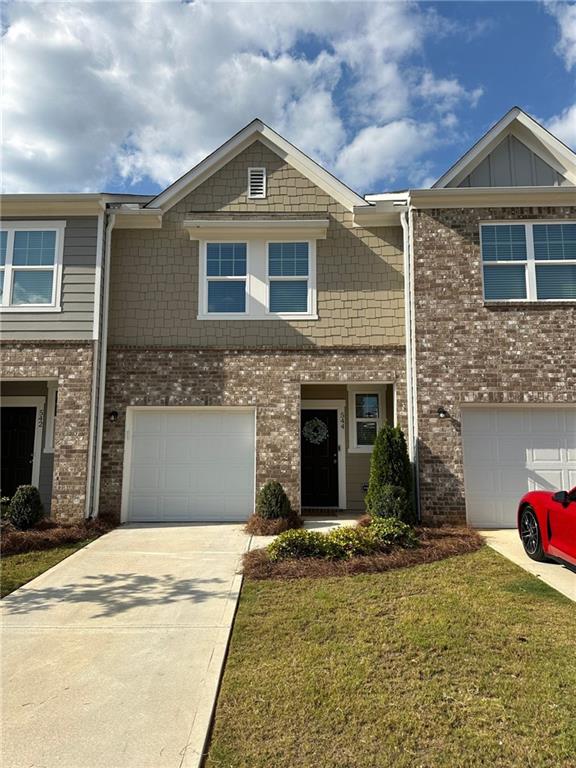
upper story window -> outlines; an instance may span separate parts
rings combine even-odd
[[[486,224],[481,226],[481,245],[483,266],[484,296],[487,301],[515,301],[576,300],[576,222],[527,222],[508,224]]]
[[[269,311],[275,313],[307,313],[309,305],[309,242],[282,243],[276,242],[268,244],[269,307]]]
[[[0,233],[0,282],[1,302],[0,307],[2,311],[54,311],[60,309],[60,292],[63,239],[65,222],[15,222],[3,224]]]
[[[208,243],[206,251],[207,297],[207,307],[209,313],[244,313],[246,309],[247,243]]]
[[[200,266],[199,319],[316,319],[315,256],[315,241],[284,242],[259,239],[251,239],[244,242],[200,242]]]
[[[248,168],[248,197],[251,198],[261,199],[266,198],[266,185],[267,187],[266,170],[264,167],[254,168]]]

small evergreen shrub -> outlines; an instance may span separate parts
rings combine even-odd
[[[294,529],[282,533],[269,545],[267,549],[270,560],[275,561],[291,558],[325,557],[328,551],[327,538],[323,533],[302,529]]]
[[[399,486],[387,485],[384,485],[374,488],[367,505],[369,514],[373,517],[382,518],[397,518],[401,520],[410,519],[411,510],[408,500],[407,494],[405,489]]]
[[[16,491],[10,502],[9,515],[9,519],[16,528],[20,530],[27,530],[36,524],[43,517],[43,507],[38,489],[34,486],[30,485],[21,485]]]
[[[384,516],[376,510],[383,508],[389,510],[396,505],[398,511],[393,514],[407,522],[414,522],[414,515],[412,489],[412,470],[404,434],[400,428],[385,424],[377,435],[371,456],[368,490],[365,498],[366,508],[371,516]],[[385,485],[403,489],[406,495],[406,502],[395,505],[390,497],[394,493],[381,490]]]
[[[0,520],[6,520],[9,518],[10,506],[10,497],[0,497]]]
[[[288,559],[317,558],[339,560],[360,556],[370,555],[385,551],[394,546],[406,548],[418,546],[418,540],[412,528],[396,518],[375,518],[366,526],[342,526],[325,534],[320,532],[303,529],[297,530],[290,530],[280,534],[267,548],[269,560],[273,562]]]
[[[399,546],[405,548],[409,548],[418,546],[419,542],[415,531],[411,526],[394,517],[387,518],[373,518],[369,526],[362,530],[368,530],[376,543],[379,550],[385,549],[392,546]]]
[[[267,520],[273,520],[281,518],[289,518],[292,513],[290,502],[281,484],[276,481],[269,481],[258,491],[256,502],[256,515]]]
[[[378,549],[378,544],[369,528],[359,527],[343,526],[334,529],[327,534],[328,544],[328,549],[327,556],[333,559],[341,559],[355,556],[371,554]]]

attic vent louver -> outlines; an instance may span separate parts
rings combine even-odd
[[[248,168],[248,198],[266,198],[266,168]]]

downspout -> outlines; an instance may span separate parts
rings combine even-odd
[[[111,240],[112,232],[115,222],[115,214],[109,214],[106,228],[103,270],[104,282],[102,310],[99,377],[95,457],[94,468],[93,499],[91,517],[97,516],[99,509],[100,481],[103,433],[107,353],[108,337],[108,321],[111,261]]]
[[[403,233],[404,275],[405,318],[406,374],[407,406],[408,436],[408,448],[414,471],[415,504],[418,518],[420,521],[420,502],[418,439],[418,422],[415,343],[415,309],[413,273],[412,208],[408,197],[408,211],[401,212],[401,222]]]
[[[92,516],[96,427],[98,420],[98,412],[97,391],[100,367],[100,339],[101,321],[100,317],[102,294],[102,270],[103,264],[105,213],[105,203],[102,210],[98,215],[96,252],[96,266],[95,275],[93,331],[92,335],[93,343],[93,354],[89,437],[88,447],[87,474],[84,515],[86,519]]]

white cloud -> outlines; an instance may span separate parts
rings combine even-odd
[[[399,174],[408,172],[410,180],[415,184],[421,183],[429,174],[429,168],[424,164],[416,163],[424,154],[438,144],[437,127],[432,123],[419,123],[408,118],[391,122],[383,126],[374,126],[363,129],[341,153],[336,166],[337,171],[348,180],[351,185],[361,189],[369,189],[378,179],[387,178],[392,184]]]
[[[546,0],[544,4],[549,13],[557,20],[559,26],[560,36],[559,42],[557,43],[556,50],[564,60],[567,69],[570,70],[576,63],[576,4],[568,2],[558,2],[550,0]]]
[[[298,146],[363,191],[375,181],[391,182],[403,171],[417,178],[424,166],[410,164],[424,155],[437,123],[418,124],[412,119],[419,106],[435,104],[435,121],[457,123],[457,110],[475,104],[480,91],[467,89],[456,79],[443,79],[428,71],[423,75],[413,61],[430,35],[451,33],[442,17],[411,2],[361,3],[210,3],[200,0],[191,4],[159,2],[121,2],[13,3],[4,6],[7,29],[3,38],[3,187],[10,191],[72,191],[102,189],[114,184],[126,187],[144,177],[164,186],[200,160],[255,116],[261,117]],[[369,140],[377,142],[370,157],[365,149]],[[383,160],[375,159],[374,150],[383,152]]]
[[[551,132],[569,146],[576,148],[576,103],[566,109],[560,114],[551,119],[546,126]]]

